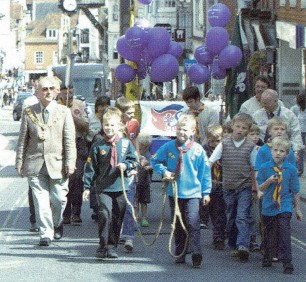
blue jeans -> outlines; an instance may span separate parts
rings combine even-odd
[[[250,236],[250,211],[252,195],[251,187],[246,187],[246,188],[231,190],[224,190],[223,196],[226,203],[227,209],[226,207],[227,223],[226,230],[228,238],[228,244],[231,249],[235,249],[240,246],[247,248],[249,248]]]
[[[133,240],[135,235],[135,223],[132,215],[132,211],[131,207],[127,204],[125,214],[124,216],[122,229],[121,238],[126,240],[130,239]],[[129,180],[129,189],[127,192],[127,196],[131,204],[134,205],[135,191],[136,188],[135,177],[131,177]]]
[[[181,213],[184,224],[188,231],[189,235],[189,248],[192,254],[202,254],[201,248],[200,219],[199,211],[200,199],[198,198],[192,198],[190,199],[178,199],[178,203]],[[186,238],[186,235],[178,219],[177,219],[176,223],[176,227],[174,235],[175,239],[175,255],[179,255],[183,252]],[[169,201],[171,213],[171,217],[173,218],[174,212],[174,198],[169,196]]]

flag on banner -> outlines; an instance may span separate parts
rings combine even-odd
[[[141,132],[147,133],[151,135],[168,136],[176,136],[176,126],[178,119],[181,114],[187,110],[187,106],[184,102],[162,101],[140,101],[140,106],[142,115],[141,126]]]
[[[232,44],[240,48],[243,54],[242,60],[238,66],[230,70],[228,75],[225,89],[226,95],[226,103],[230,116],[233,117],[239,111],[241,104],[249,98],[248,93],[249,92],[247,72],[247,68],[249,56],[248,43],[244,41],[247,39],[244,35],[244,31],[241,22],[241,13],[236,18],[236,20],[233,32]]]

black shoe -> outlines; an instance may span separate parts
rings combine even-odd
[[[272,265],[272,260],[265,258],[262,260],[262,267],[271,267]]]
[[[178,264],[182,264],[186,262],[185,259],[185,255],[183,255],[181,256],[177,258],[176,257],[175,263]]]
[[[225,245],[224,241],[217,241],[213,243],[215,251],[216,250],[224,250],[225,249]]]
[[[46,237],[47,238],[41,238],[39,242],[39,246],[50,246],[51,242],[51,239]]]
[[[283,266],[283,270],[284,268],[283,273],[286,274],[292,274],[293,270],[294,272],[294,268],[292,264],[293,263],[284,263]]]
[[[94,212],[93,212],[91,216],[91,219],[95,221],[98,221],[98,214]]]
[[[116,252],[115,252],[113,248],[108,248],[107,253],[107,258],[115,258],[113,259],[118,258],[118,256]]]
[[[106,258],[107,256],[107,248],[105,247],[100,246],[96,251],[96,258]]]
[[[193,268],[200,268],[202,264],[202,255],[200,254],[193,254],[192,257],[192,264]]]
[[[79,226],[82,222],[82,220],[79,215],[72,215],[71,220],[71,224],[74,225]]]
[[[54,239],[57,239],[58,240],[62,238],[63,234],[63,224],[61,224],[61,225],[55,228],[54,231]]]
[[[71,218],[69,217],[63,217],[62,225],[63,224],[71,224]]]

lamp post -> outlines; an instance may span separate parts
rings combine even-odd
[[[190,42],[191,34],[191,0],[178,0],[176,1],[177,9],[177,30],[181,30],[184,32],[185,36],[185,40],[183,43],[184,46],[183,59],[185,59],[189,58],[188,55],[191,51],[191,40]],[[184,74],[184,70],[180,70],[177,83],[178,87],[178,92],[180,92],[185,88],[186,84],[186,75]]]

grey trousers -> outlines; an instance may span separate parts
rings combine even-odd
[[[63,213],[66,206],[67,200],[66,196],[68,192],[68,178],[60,179],[51,179],[48,174],[45,165],[44,165],[40,172],[38,176],[34,176],[28,177],[28,183],[32,190],[35,209],[35,213],[37,222],[40,230],[40,238],[49,238],[52,240],[54,237],[54,227],[58,227],[62,223],[63,217]]]

